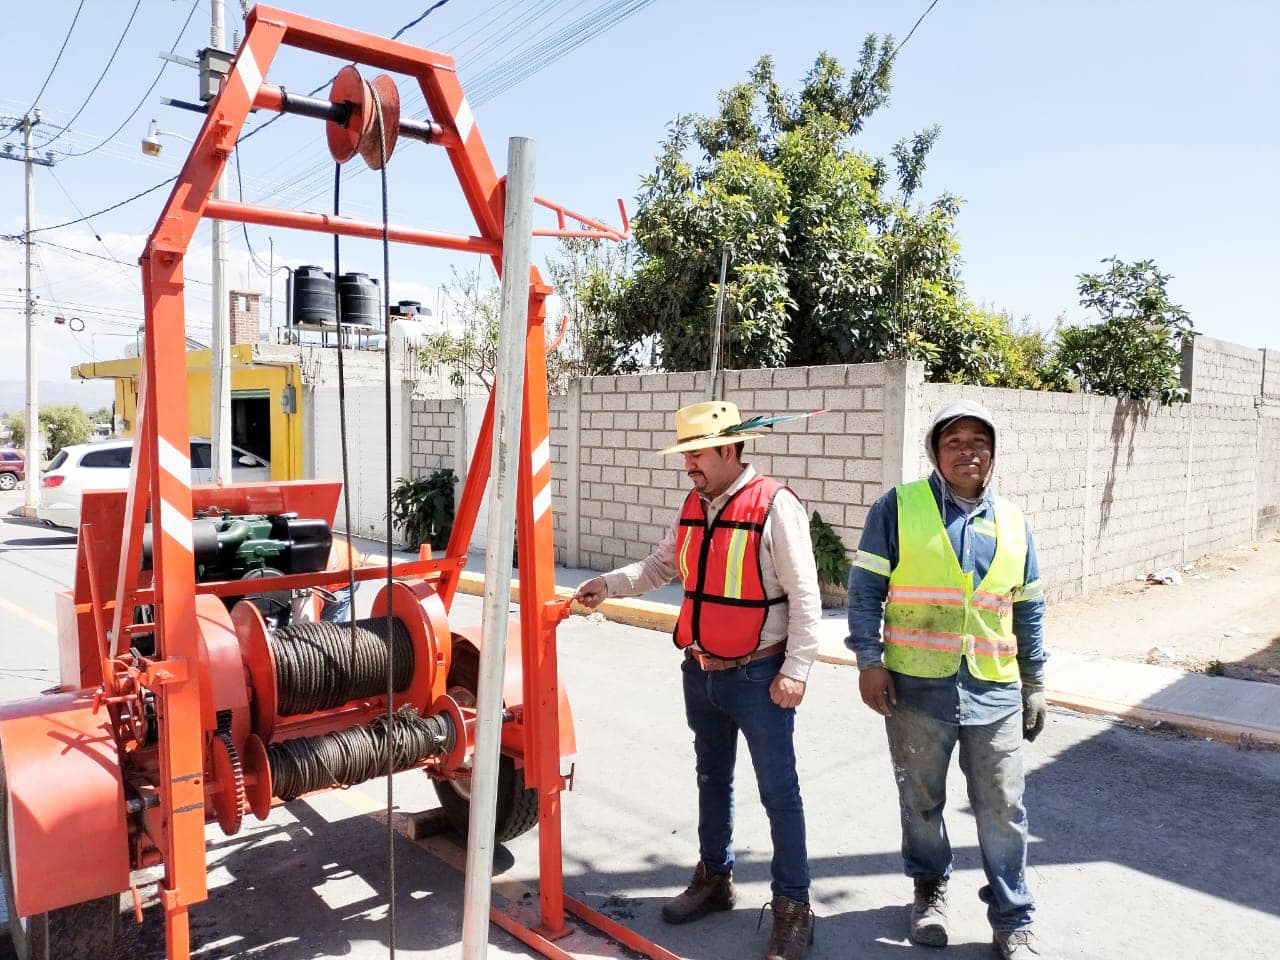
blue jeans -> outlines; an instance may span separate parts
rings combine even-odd
[[[735,861],[732,846],[734,799],[734,773],[739,730],[744,736],[752,761],[761,800],[770,821],[773,851],[771,867],[773,894],[807,903],[810,879],[802,801],[798,784],[793,739],[795,709],[781,709],[770,699],[769,688],[784,659],[782,653],[730,670],[704,672],[692,658],[683,661],[683,685],[687,722],[694,735],[699,804],[699,832],[700,857],[710,874],[729,873]]]
[[[1030,927],[1034,901],[1025,881],[1028,822],[1023,802],[1022,727],[1021,710],[998,722],[985,725],[960,725],[936,720],[899,702],[886,722],[891,759],[899,792],[905,873],[912,878],[949,877],[952,867],[952,852],[943,817],[947,771],[953,750],[959,742],[960,762],[976,821],[981,855],[987,882],[978,895],[988,906],[988,920],[994,930],[1004,931]]]
[[[353,591],[348,585],[338,589],[330,591],[334,597],[334,602],[323,602],[319,620],[329,622],[348,623],[350,618],[350,612],[353,596]],[[356,584],[357,589],[360,584]]]

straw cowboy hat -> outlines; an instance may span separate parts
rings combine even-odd
[[[679,409],[675,414],[677,442],[673,445],[661,450],[660,454],[673,454],[687,451],[734,444],[743,441],[761,438],[763,434],[746,432],[752,427],[757,425],[761,418],[756,418],[744,424],[736,405],[728,401],[717,400],[692,404]]]

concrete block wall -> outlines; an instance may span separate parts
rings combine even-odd
[[[1101,397],[924,383],[922,366],[914,362],[724,372],[723,393],[747,415],[831,411],[780,426],[746,448],[748,462],[791,485],[807,505],[833,526],[851,552],[856,548],[868,508],[887,486],[928,473],[922,435],[935,410],[949,400],[970,396],[991,408],[1001,431],[997,469],[998,488],[1028,513],[1050,597],[1072,597],[1241,544],[1280,523],[1280,404],[1259,396],[1272,369],[1280,393],[1280,351],[1255,351],[1197,337],[1188,373],[1198,399],[1169,407]],[[571,383],[568,395],[551,398],[550,421],[556,562],[601,571],[642,557],[661,539],[689,489],[678,458],[656,453],[674,440],[674,411],[708,396],[705,372],[588,378]],[[415,396],[406,453],[414,476],[447,465],[463,476],[482,405]]]
[[[1263,365],[1261,394],[1264,400],[1280,401],[1280,350],[1274,349],[1265,349],[1261,351]]]
[[[1202,336],[1196,336],[1183,341],[1183,386],[1189,390],[1191,401],[1200,404],[1252,406],[1262,387],[1264,351]]]
[[[411,424],[408,441],[409,449],[409,477],[427,476],[436,469],[451,468],[461,477],[462,473],[455,461],[456,448],[455,426],[459,401],[447,399],[431,399],[414,396],[411,401]]]
[[[682,406],[707,399],[707,373],[675,373],[591,378],[578,383],[564,400],[564,423],[580,422],[577,449],[566,429],[564,486],[556,485],[552,494],[564,504],[564,538],[557,537],[557,559],[569,565],[605,570],[644,557],[662,538],[689,490],[680,458],[656,453],[674,442],[674,412]],[[815,510],[839,533],[846,544],[855,547],[869,506],[883,488],[886,366],[881,364],[861,365],[724,372],[723,396],[738,405],[743,416],[829,411],[814,417],[780,424],[760,439],[748,442],[744,458],[758,469],[791,485],[812,514]],[[557,453],[557,403],[553,407],[553,459]],[[576,508],[579,536],[572,536]],[[577,484],[567,482],[576,469]]]
[[[1186,403],[1162,408],[1159,404],[1092,396],[1084,399],[1091,412],[1089,501],[1081,529],[1080,547],[1087,578],[1074,582],[1064,577],[1059,590],[1069,596],[1145,576],[1149,572],[1192,559],[1186,552],[1189,454],[1194,408]]]
[[[1258,440],[1259,444],[1257,490],[1258,535],[1265,535],[1280,526],[1280,403],[1263,404],[1259,411],[1259,423]]]

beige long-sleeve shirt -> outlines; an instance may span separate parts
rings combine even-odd
[[[817,626],[821,616],[821,604],[807,516],[801,502],[788,491],[782,491],[775,499],[765,523],[760,542],[763,585],[767,596],[787,595],[786,602],[770,606],[761,634],[761,647],[786,640],[786,657],[780,672],[789,677],[805,683],[818,650]],[[610,597],[635,596],[657,588],[677,577],[676,549],[679,514],[654,552],[642,560],[602,575]],[[709,527],[730,497],[758,475],[749,464],[735,481],[715,499],[702,498]]]

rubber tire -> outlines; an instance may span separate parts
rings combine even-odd
[[[10,911],[8,933],[17,960],[104,960],[112,956],[119,925],[120,895],[110,895],[19,920],[12,915],[14,888],[9,872],[10,856],[8,836],[10,831],[8,799],[4,760],[0,753],[0,868],[3,872],[3,888],[6,905]]]
[[[0,472],[0,491],[10,491],[16,488],[18,482],[16,475],[10,472]]]
[[[522,768],[517,768],[513,758],[503,754],[499,759],[494,842],[502,843],[518,837],[536,826],[538,819],[538,791],[526,787]],[[453,827],[465,837],[468,833],[470,807],[469,780],[434,780],[433,784],[442,808]],[[461,687],[474,697],[478,687],[478,650],[465,639],[455,635],[452,660],[447,680],[448,688]]]

